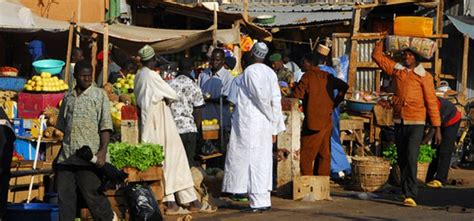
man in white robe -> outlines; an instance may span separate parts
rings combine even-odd
[[[138,51],[143,64],[143,66],[136,75],[134,92],[137,99],[137,103],[140,108],[141,114],[141,142],[159,144],[164,147],[165,159],[163,164],[165,189],[165,196],[163,200],[167,206],[166,215],[177,215],[190,214],[189,210],[182,208],[177,205],[175,197],[182,204],[191,204],[190,210],[195,211],[200,211],[202,206],[197,199],[194,189],[194,185],[185,150],[179,135],[169,107],[167,105],[165,100],[178,100],[176,92],[160,77],[159,73],[155,72],[156,62],[154,49],[147,45]]]
[[[263,63],[265,57],[268,52],[268,48],[265,44],[260,42],[254,45],[252,52],[253,64],[246,68],[241,78],[237,83],[238,89],[235,96],[230,97],[235,105],[235,110],[232,116],[232,124],[231,135],[225,165],[225,172],[223,184],[223,192],[240,194],[245,193],[249,194],[251,212],[258,212],[268,211],[271,207],[271,198],[273,167],[273,161],[272,144],[276,139],[276,135],[285,129],[281,107],[281,96],[278,84],[278,80],[274,71]]]

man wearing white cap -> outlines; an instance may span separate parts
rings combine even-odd
[[[225,174],[223,184],[223,192],[239,194],[245,193],[249,193],[251,212],[260,212],[267,211],[271,208],[272,172],[273,167],[272,142],[276,142],[276,135],[285,129],[281,107],[281,94],[279,89],[277,76],[274,71],[263,63],[264,59],[268,52],[268,48],[265,43],[259,42],[254,45],[251,51],[253,64],[249,66],[245,69],[235,97],[235,109],[232,116],[232,122],[231,135],[225,165]]]
[[[158,144],[163,145],[166,157],[163,164],[165,185],[165,194],[164,201],[167,208],[165,214],[170,215],[181,215],[188,214],[191,212],[177,205],[175,196],[181,204],[191,204],[190,210],[206,212],[208,208],[204,208],[197,199],[194,188],[194,184],[188,162],[184,147],[179,135],[169,107],[164,100],[177,100],[178,96],[171,86],[166,83],[161,77],[160,74],[154,71],[157,64],[154,50],[151,46],[147,45],[138,51],[143,66],[136,75],[134,92],[137,99],[137,103],[141,110],[141,142]]]

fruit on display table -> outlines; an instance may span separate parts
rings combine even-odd
[[[56,76],[52,77],[51,73],[46,72],[42,72],[39,76],[37,75],[33,76],[30,80],[28,80],[24,87],[25,91],[47,92],[59,92],[68,90],[69,88],[67,84]]]
[[[115,89],[116,89],[121,92],[119,93],[116,94],[128,93],[129,91],[134,89],[134,85],[135,75],[133,74],[129,74],[124,78],[118,78],[115,84],[113,85]]]
[[[112,103],[111,101],[111,112],[112,120],[114,127],[115,130],[120,130],[121,124],[121,110],[124,105],[125,107],[125,103],[119,102]]]
[[[205,126],[218,125],[219,123],[218,119],[213,119],[209,120],[204,120],[202,121],[202,125]]]

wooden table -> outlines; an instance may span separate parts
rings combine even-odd
[[[350,141],[348,155],[352,155],[353,142],[356,141],[359,146],[363,147],[362,149],[362,153],[363,155],[364,145],[364,120],[351,118],[352,119],[341,119],[339,123],[340,123],[340,129],[341,133],[340,135],[341,141]],[[353,133],[348,133],[348,131],[350,131]]]

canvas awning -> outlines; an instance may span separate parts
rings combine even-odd
[[[202,30],[183,30],[147,28],[135,26],[130,26],[122,24],[114,24],[109,26],[109,36],[114,38],[110,40],[125,49],[125,47],[132,47],[128,50],[137,50],[145,44],[149,44],[159,53],[165,54],[178,52],[199,44],[211,41],[212,39],[212,29]],[[240,34],[238,28],[232,29],[217,30],[217,40],[222,43],[229,44],[238,44],[240,41]],[[103,33],[103,24],[92,24],[90,25],[84,25],[83,28],[98,33]],[[130,45],[131,41],[136,45]]]
[[[0,0],[0,30],[12,32],[32,32],[41,31],[60,32],[68,30],[69,24],[68,22],[48,19],[39,16],[35,14],[28,8],[23,6],[22,4],[15,0]]]
[[[467,35],[472,39],[474,39],[474,17],[466,16],[453,16],[447,15],[447,16],[459,32],[464,33],[462,34]]]

